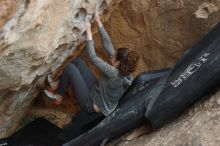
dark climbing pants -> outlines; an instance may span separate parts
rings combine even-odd
[[[78,57],[72,61],[65,67],[64,71],[61,76],[60,79],[57,91],[58,94],[63,95],[66,93],[69,84],[70,82],[73,91],[77,99],[79,105],[81,109],[89,113],[94,113],[93,103],[89,95],[89,91],[90,89],[97,81],[96,77],[94,75],[88,67],[80,57]]]

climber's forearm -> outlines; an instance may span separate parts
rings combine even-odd
[[[92,32],[90,31],[88,31],[87,34],[87,40],[93,40],[92,36]]]
[[[115,51],[112,44],[111,40],[107,32],[104,28],[103,26],[99,28],[99,33],[100,33],[104,48],[108,54],[108,55],[111,59],[114,55]]]
[[[99,27],[99,28],[103,27],[103,25],[100,19],[99,19],[96,21]]]
[[[99,13],[97,10],[94,16],[94,18],[97,23],[99,27],[99,33],[100,33],[104,48],[108,54],[108,55],[111,59],[114,55],[115,51],[113,47],[112,43],[108,34],[104,28],[100,18]]]
[[[86,36],[87,40],[92,40],[93,39],[92,36],[91,25],[92,24],[88,23],[86,25]]]

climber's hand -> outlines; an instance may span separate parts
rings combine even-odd
[[[94,15],[94,18],[96,22],[99,21],[100,21],[99,11],[97,9]]]
[[[100,19],[99,11],[97,9],[94,15],[94,18],[97,23],[99,27],[102,27],[102,23]]]

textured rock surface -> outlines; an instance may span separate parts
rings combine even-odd
[[[220,1],[216,0],[199,0],[195,1],[187,0],[123,0],[118,7],[120,0],[107,0],[103,2],[100,0],[39,0],[32,1],[28,0],[4,0],[0,2],[0,9],[5,11],[0,11],[0,107],[0,138],[11,134],[18,126],[20,120],[23,116],[40,90],[44,81],[44,76],[48,70],[54,71],[64,62],[65,58],[71,54],[70,58],[76,53],[75,49],[80,45],[83,40],[84,27],[85,21],[91,18],[96,6],[99,5],[101,10],[107,6],[109,7],[104,10],[102,19],[105,23],[105,26],[111,37],[115,48],[122,47],[126,47],[137,50],[141,56],[140,65],[136,73],[146,70],[152,70],[172,66],[177,58],[203,36],[213,25],[219,21],[220,15],[219,11],[220,7]],[[218,114],[219,96],[216,95],[204,104],[199,104],[187,113],[177,121],[150,135],[144,136],[127,145],[201,145],[214,145],[219,143],[219,118]],[[51,119],[61,127],[65,124],[65,121],[60,123],[60,119],[70,120],[69,115],[64,114],[58,121],[57,118],[64,113],[37,108],[33,108],[30,114],[38,116],[44,116]],[[98,54],[106,58],[105,54],[102,50],[102,46],[99,36],[95,35],[95,41]],[[85,52],[81,55],[86,58]],[[119,145],[126,145],[126,142]]]
[[[220,143],[220,90],[209,99],[201,101],[195,105],[183,114],[180,118],[161,129],[151,134],[145,135],[139,138],[138,138],[131,142],[120,142],[117,146],[218,146]]]
[[[7,21],[8,20],[13,16],[16,10],[19,0],[12,0],[14,1],[10,0],[3,0],[1,1],[0,2],[0,7],[1,11],[0,16],[0,27],[2,27]]]
[[[145,70],[152,70],[165,67],[169,67],[173,65],[178,57],[200,39],[214,25],[220,20],[220,15],[219,11],[220,7],[220,1],[214,0],[209,1],[203,0],[194,1],[184,0],[139,0],[138,2],[133,0],[122,1],[117,9],[112,13],[111,17],[105,25],[106,28],[109,33],[115,48],[126,47],[137,50],[142,56],[139,68],[136,73]],[[118,145],[127,146],[170,146],[174,145],[205,146],[215,146],[219,145],[220,134],[219,131],[220,127],[219,104],[219,93],[204,103],[202,102],[189,110],[179,120],[174,122],[162,129],[150,135],[143,136],[132,142],[122,142]],[[106,57],[105,53],[102,50],[102,44],[99,35],[95,35],[95,44],[100,56]],[[86,56],[85,51],[83,56]]]
[[[220,1],[216,0],[206,1],[208,0],[199,0],[195,1],[187,0],[140,0],[136,1],[132,0],[126,0],[121,2],[118,8],[112,14],[105,26],[108,32],[109,32],[115,48],[125,47],[137,50],[142,57],[137,72],[145,70],[152,70],[167,67],[171,67],[183,52],[191,47],[196,42],[214,25],[220,20]],[[102,44],[99,35],[96,35],[95,40],[95,44],[100,56],[105,57],[104,53],[102,50]]]
[[[72,115],[55,109],[55,108],[46,109],[37,107],[37,108],[35,107],[31,109],[30,115],[34,117],[43,117],[48,120],[55,124],[59,127],[62,128],[66,125],[71,121]]]
[[[73,52],[81,43],[83,39],[82,38],[85,28],[85,22],[91,19],[94,12],[97,6],[101,10],[107,6],[114,5],[118,3],[111,0],[62,0],[38,0],[34,1],[26,0],[5,0],[0,2],[2,11],[0,13],[1,20],[0,24],[1,28],[0,35],[0,110],[0,137],[4,137],[10,134],[14,131],[25,112],[39,91],[38,86],[42,86],[44,79],[44,75],[49,70],[55,71],[64,62],[65,58]],[[106,17],[114,10],[112,6],[112,9],[106,13]]]

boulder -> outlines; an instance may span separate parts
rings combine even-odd
[[[0,138],[6,137],[13,133],[18,126],[20,121],[31,106],[44,84],[45,76],[48,72],[62,71],[62,67],[73,57],[80,53],[83,47],[85,26],[85,22],[91,19],[97,6],[103,13],[102,19],[106,29],[109,33],[115,48],[126,47],[138,51],[141,56],[140,64],[134,75],[146,70],[153,70],[168,67],[172,67],[177,59],[188,49],[205,35],[209,30],[213,26],[220,20],[220,2],[217,0],[199,0],[195,1],[185,0],[140,0],[136,1],[132,0],[67,0],[37,0],[33,1],[27,0],[2,0],[0,3],[0,19],[0,113]],[[205,139],[207,143],[212,141],[215,144],[219,143],[218,133],[219,129],[219,121],[217,109],[213,110],[212,106],[207,106],[207,110],[201,108],[197,103],[196,107],[188,111],[187,116],[180,117],[179,122],[175,122],[150,136],[145,136],[138,139],[140,142],[144,140],[144,144],[150,141],[149,145],[165,144],[169,145],[176,144],[178,145],[178,141],[174,142],[175,138],[182,137],[183,144],[199,145],[202,141],[198,141],[210,134],[210,138]],[[97,33],[94,38],[97,51],[99,55],[106,59],[107,56],[102,49],[102,44]],[[99,73],[95,67],[89,63],[93,69],[97,76]],[[82,56],[88,61],[86,53],[83,51]],[[199,134],[193,136],[197,129]],[[196,122],[201,119],[205,119],[198,123]],[[202,107],[211,102],[206,102]],[[216,124],[213,130],[212,124]],[[93,32],[97,31],[96,27]],[[186,132],[191,134],[185,135]],[[60,72],[55,75],[60,75]]]
[[[0,26],[0,104],[0,138],[5,137],[13,133],[30,105],[39,92],[44,82],[45,76],[48,72],[57,70],[63,63],[68,56],[73,53],[76,49],[84,40],[85,23],[91,19],[96,8],[97,8],[101,11],[108,6],[111,10],[105,12],[105,17],[107,18],[120,1],[113,2],[112,0],[50,0],[38,0],[34,1],[26,0],[17,0],[13,1],[9,0],[4,0],[0,2],[1,6],[0,19],[1,17]]]
[[[139,63],[139,66],[135,74],[136,75],[141,72],[147,70],[154,70],[173,66],[179,57],[194,44],[200,40],[220,19],[220,15],[219,11],[220,7],[220,2],[217,0],[213,0],[209,1],[203,0],[192,1],[188,0],[140,0],[136,1],[132,0],[123,0],[112,14],[109,20],[105,23],[105,27],[109,34],[112,40],[114,48],[126,47],[137,51],[141,55],[141,59]],[[97,33],[94,38],[96,47],[98,54],[104,58],[106,57],[101,41],[100,37]],[[87,56],[84,52],[82,56]]]

